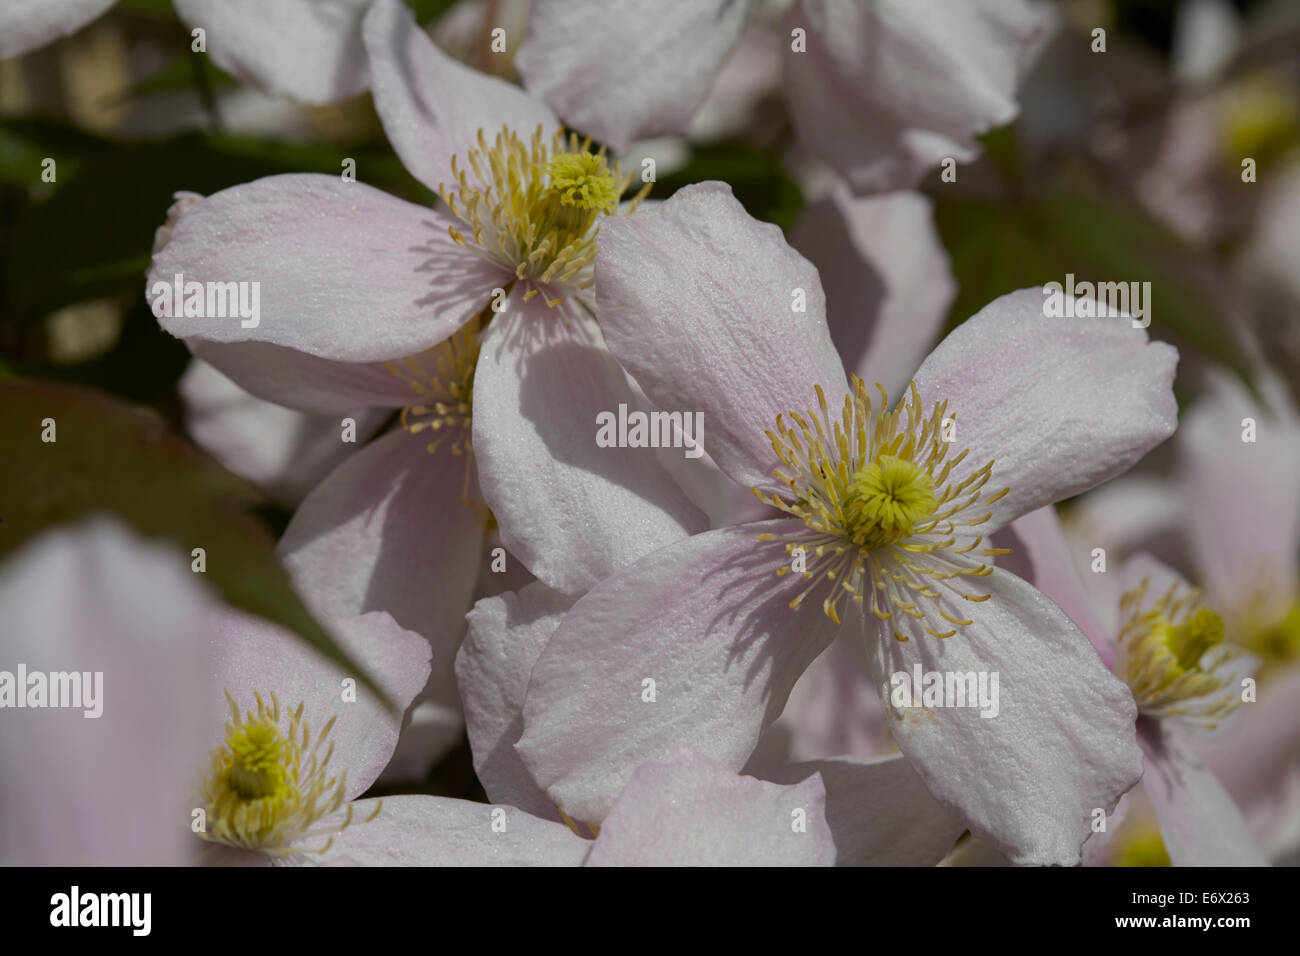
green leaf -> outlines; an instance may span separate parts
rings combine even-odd
[[[145,536],[175,542],[178,561],[189,562],[193,547],[206,550],[206,579],[234,606],[289,629],[380,694],[369,675],[357,668],[307,610],[275,557],[271,538],[249,512],[260,503],[257,492],[174,433],[155,412],[130,405],[89,389],[44,383],[0,381],[0,444],[5,464],[0,480],[0,559],[45,528],[104,510],[115,514]],[[42,442],[42,420],[55,420],[56,442]]]
[[[17,120],[0,124],[0,182],[27,187],[42,183],[43,159],[50,158],[55,159],[56,185],[72,178],[85,159],[103,151],[110,146],[109,142],[98,137],[63,125],[36,120]]]
[[[440,17],[455,5],[456,0],[406,0],[407,4],[412,10],[419,25],[424,26]]]

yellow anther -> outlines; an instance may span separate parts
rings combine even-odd
[[[808,531],[770,539],[785,541],[787,553],[802,551],[810,584],[790,604],[795,608],[816,588],[829,586],[822,608],[831,620],[839,622],[838,603],[847,597],[866,605],[879,619],[888,620],[900,611],[937,639],[949,637],[956,631],[926,626],[930,614],[960,628],[974,622],[941,607],[944,600],[985,601],[990,595],[965,593],[953,584],[963,577],[987,577],[994,569],[967,556],[983,542],[979,533],[966,531],[991,519],[989,505],[1007,492],[984,493],[992,473],[993,461],[954,479],[955,468],[967,458],[967,449],[950,457],[945,425],[947,402],[938,402],[927,415],[914,382],[907,398],[891,411],[882,386],[877,401],[855,375],[839,415],[833,416],[822,387],[815,386],[818,409],[778,416],[774,430],[767,433],[780,466],[773,474],[789,490],[776,495],[754,489],[758,499],[803,521]],[[982,554],[1005,553],[1005,549],[984,549]]]

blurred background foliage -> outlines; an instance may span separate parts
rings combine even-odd
[[[289,624],[319,644],[326,640],[278,574],[256,575],[272,565],[271,543],[289,517],[187,443],[177,383],[189,360],[185,346],[160,331],[142,295],[154,237],[178,191],[208,194],[267,175],[289,172],[339,173],[345,158],[356,159],[359,180],[413,202],[433,201],[389,149],[368,94],[331,107],[271,107],[190,49],[190,35],[167,0],[125,0],[74,36],[0,66],[0,395],[6,427],[0,433],[6,477],[0,487],[0,556],[44,520],[101,506],[124,512],[146,533],[170,535],[188,552],[190,537],[220,534],[243,567],[215,574],[227,598]],[[1295,32],[1245,46],[1212,85],[1189,92],[1170,78],[1177,0],[1080,0],[1063,4],[1075,29],[1045,53],[1023,86],[1021,119],[986,136],[983,156],[946,184],[937,170],[921,187],[934,201],[936,225],[959,285],[950,328],[1005,291],[1061,279],[1152,279],[1158,319],[1149,331],[1181,347],[1185,362],[1224,366],[1249,379],[1249,361],[1234,328],[1242,308],[1228,269],[1252,234],[1263,187],[1241,188],[1240,156],[1254,157],[1260,184],[1300,148],[1300,119],[1293,73],[1279,81],[1275,68],[1300,50]],[[718,142],[693,143],[682,161],[663,171],[651,195],[661,200],[692,181],[725,179],[753,215],[791,230],[806,202],[787,160],[793,137],[776,92],[761,108],[762,127]],[[1135,163],[1155,153],[1188,101],[1229,97],[1218,133],[1223,153],[1199,183],[1214,208],[1214,228],[1189,240],[1140,201]],[[29,510],[29,499],[58,478],[19,453],[17,433],[57,405],[62,465],[85,478]],[[1293,386],[1300,380],[1300,355],[1289,311],[1276,348],[1264,344]],[[455,0],[410,0],[420,22],[435,32]],[[507,58],[482,56],[482,40],[449,50],[478,67],[511,73]],[[464,750],[441,771],[457,778],[444,789],[473,789]],[[1087,35],[1091,24],[1107,28],[1107,55],[1089,55]],[[45,159],[56,162],[56,181],[42,181]],[[1262,5],[1234,0],[1243,18]],[[1053,86],[1069,76],[1066,94]]]

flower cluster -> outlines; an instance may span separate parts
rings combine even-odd
[[[1021,276],[996,214],[952,238],[978,204],[956,182],[1017,175],[991,129],[1055,135],[1026,89],[1052,90],[1051,53],[1070,33],[1047,5],[1026,0],[533,1],[518,48],[495,47],[497,5],[463,4],[488,39],[459,51],[449,24],[434,39],[401,0],[227,4],[175,0],[176,12],[230,74],[263,92],[339,109],[365,94],[411,184],[404,198],[367,183],[372,156],[341,172],[279,172],[204,194],[178,193],[157,223],[144,289],[149,335],[193,357],[181,386],[191,439],[284,508],[274,556],[332,656],[234,586],[218,597],[153,528],[111,513],[47,529],[24,541],[0,568],[0,672],[78,669],[104,678],[103,717],[46,710],[53,696],[0,680],[1,861],[45,864],[933,865],[995,859],[1025,865],[1132,862],[1142,853],[1179,864],[1262,864],[1293,850],[1276,795],[1296,793],[1294,741],[1280,727],[1300,654],[1300,414],[1246,330],[1232,371],[1185,362],[1139,293],[1061,307],[1043,276],[983,295],[974,275]],[[785,231],[762,214],[742,176],[692,175],[674,151],[707,150],[739,125],[779,131],[755,148],[808,203]],[[0,57],[17,57],[94,20],[110,3],[15,4],[0,13]],[[421,787],[432,768],[466,746],[488,803]],[[1202,397],[1181,418],[1175,373]],[[93,801],[78,773],[113,780]]]

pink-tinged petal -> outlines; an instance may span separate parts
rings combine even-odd
[[[781,83],[781,59],[788,35],[781,32],[778,25],[751,17],[743,32],[719,71],[708,94],[689,124],[686,136],[693,142],[713,142],[741,135],[761,119],[765,100],[777,93]]]
[[[1225,734],[1197,738],[1196,750],[1244,813],[1257,843],[1274,859],[1294,852],[1300,845],[1300,710],[1295,703],[1300,697],[1300,667],[1294,666],[1260,688],[1258,701],[1240,707]]]
[[[452,750],[460,743],[464,730],[464,720],[459,708],[436,698],[418,699],[409,709],[391,757],[376,781],[379,786],[408,785],[416,781],[424,781],[431,770]]]
[[[210,742],[215,747],[225,740],[225,724],[220,688],[228,692],[242,711],[255,710],[258,693],[268,705],[273,693],[285,712],[303,704],[303,721],[315,734],[332,718],[336,719],[329,737],[336,745],[330,766],[334,772],[347,772],[346,797],[353,800],[371,785],[388,762],[396,744],[403,712],[426,682],[429,672],[429,645],[416,634],[401,628],[387,613],[375,612],[326,623],[343,650],[384,691],[396,709],[391,710],[353,674],[342,670],[290,632],[255,617],[230,609],[221,615],[211,647],[214,710],[219,716],[210,722]]]
[[[1258,381],[1268,407],[1263,408],[1251,400],[1240,383],[1226,375],[1215,376],[1210,393],[1189,411],[1177,439],[1187,497],[1194,505],[1187,516],[1194,555],[1204,584],[1227,613],[1247,612],[1261,621],[1284,615],[1299,577],[1300,539],[1300,418],[1289,397],[1285,383],[1269,372],[1262,372]],[[1242,440],[1250,426],[1246,420],[1253,421],[1254,442]]]
[[[788,18],[787,27],[807,30],[807,52],[784,51],[790,116],[805,146],[835,167],[859,193],[911,187],[945,155],[966,161],[977,153],[975,136],[1011,121],[1017,113],[1015,90],[1026,51],[1043,26],[1041,16],[1025,0],[936,0],[923,4],[886,0],[865,4],[842,0],[800,0]]]
[[[900,754],[871,758],[840,758],[799,763],[762,776],[778,782],[793,782],[819,774],[825,786],[825,814],[837,851],[836,863],[840,866],[929,866],[937,864],[950,851],[966,827],[960,816],[946,809],[932,797],[921,778]]]
[[[73,672],[89,675],[88,694],[77,707],[21,709],[6,698],[0,721],[0,862],[4,865],[121,866],[182,864],[194,847],[188,824],[196,776],[206,757],[207,656],[216,604],[180,550],[142,541],[115,520],[100,518],[82,525],[46,531],[11,556],[0,573],[0,668],[10,686],[0,697],[16,691],[27,702],[30,684],[17,685],[20,665],[28,675]]]
[[[825,322],[825,296],[815,267],[787,245],[778,227],[751,219],[723,182],[685,186],[657,208],[610,220],[603,226],[595,270],[601,327],[610,348],[658,408],[703,411],[706,431],[705,446],[719,466],[742,486],[773,485],[771,471],[778,463],[765,432],[774,428],[777,415],[816,407],[815,385],[820,385],[835,406],[847,390],[843,367]],[[801,296],[807,311],[795,311]]]
[[[1083,554],[1090,558],[1093,547],[1106,549],[1108,564],[1140,549],[1167,555],[1178,565],[1188,564],[1187,549],[1183,536],[1185,519],[1191,507],[1182,488],[1172,481],[1145,474],[1129,473],[1106,483],[1071,502],[1064,519],[1070,537],[1086,547]]]
[[[786,109],[801,143],[808,152],[834,169],[856,194],[863,195],[916,187],[930,170],[947,158],[963,164],[975,160],[979,149],[936,132],[914,129],[876,107],[850,104],[838,91],[844,83],[825,58],[812,59],[810,54],[787,53],[785,75]]]
[[[60,37],[71,34],[98,17],[117,0],[7,0],[0,8],[0,60],[20,55],[45,45]]]
[[[1177,739],[1152,722],[1144,721],[1140,724],[1139,738],[1146,756],[1146,770],[1142,784],[1155,807],[1161,833],[1172,864],[1176,866],[1265,866],[1267,861],[1256,845],[1237,806],[1212,772]]]
[[[797,760],[849,756],[872,757],[894,749],[885,725],[884,712],[868,665],[866,648],[856,628],[844,628],[829,649],[813,662],[796,684],[781,718],[767,733],[782,732],[788,735],[788,755]],[[757,776],[768,776],[765,770],[751,763],[751,769]]]
[[[515,61],[529,91],[549,104],[567,124],[622,153],[632,141],[683,132],[705,98],[714,79],[744,26],[749,5],[743,0],[698,0],[686,3],[644,4],[634,0],[536,0],[530,10],[528,32]]]
[[[447,337],[486,305],[499,281],[499,271],[451,240],[444,219],[429,209],[400,200],[359,182],[343,182],[339,176],[288,173],[225,189],[192,205],[172,223],[170,238],[154,253],[146,294],[163,328],[177,337],[214,342],[259,342],[295,349],[315,357],[350,362],[382,361],[419,353]],[[246,288],[250,307],[252,292],[257,291],[257,316],[203,317],[164,314],[177,274],[187,283],[260,283]]]
[[[940,802],[964,816],[973,834],[988,840],[1018,864],[1076,865],[1096,807],[1108,812],[1142,775],[1142,755],[1135,738],[1136,705],[1126,685],[1105,668],[1089,641],[1049,599],[1015,576],[997,569],[981,583],[991,599],[977,604],[946,598],[940,605],[950,614],[962,612],[970,622],[949,639],[935,639],[908,619],[891,621],[883,628],[868,614],[865,629],[873,644],[872,667],[896,742]],[[917,665],[925,673],[984,675],[986,706],[906,707],[901,687],[912,689]],[[901,643],[891,634],[896,627],[909,639]],[[992,686],[994,673],[999,676],[995,707]]]
[[[195,359],[180,380],[178,388],[185,405],[186,431],[195,442],[230,470],[253,483],[279,503],[294,506],[337,465],[370,438],[392,410],[385,409],[356,411],[344,416],[311,415],[262,400],[245,391],[210,364]],[[344,423],[350,417],[354,423],[355,441],[345,441]]]
[[[461,498],[476,495],[471,458],[454,455],[448,443],[429,454],[426,437],[395,429],[351,456],[309,495],[295,515],[277,548],[303,596],[325,617],[345,617],[379,609],[391,613],[400,625],[424,636],[434,650],[428,684],[419,695],[400,753],[392,751],[396,776],[423,764],[426,771],[460,736],[460,706],[453,673],[454,660],[481,567],[483,529],[477,509]]]
[[[598,447],[598,415],[608,412],[617,418],[621,404],[634,411],[639,405],[622,369],[602,343],[595,325],[576,315],[565,320],[538,295],[527,303],[518,289],[484,333],[474,379],[473,442],[484,499],[497,517],[504,543],[539,579],[565,593],[577,594],[648,553],[704,528],[707,522],[659,463],[655,448]]]
[[[902,192],[856,200],[837,188],[830,196],[805,208],[792,236],[792,245],[816,265],[825,289],[828,325],[846,369],[870,384],[882,383],[890,395],[898,395],[934,344],[957,291],[949,262],[933,224],[933,201],[917,193]]]
[[[759,533],[789,533],[797,522],[778,520],[707,532],[652,554],[602,582],[573,606],[534,666],[524,705],[524,733],[516,748],[537,782],[565,812],[588,823],[602,820],[636,767],[688,747],[738,770],[749,757],[763,729],[778,717],[796,679],[829,644],[837,630],[814,600],[793,611],[788,605],[806,585],[801,577],[775,575],[786,559],[783,543],[757,541]]]
[[[1134,328],[1130,318],[1053,318],[1044,315],[1045,291],[1032,287],[997,298],[947,336],[923,363],[914,380],[927,407],[947,400],[947,415],[955,421],[954,450],[970,449],[965,462],[951,473],[954,483],[993,460],[992,476],[986,492],[1010,488],[1010,493],[992,506],[992,518],[978,527],[981,534],[989,534],[1023,514],[1081,492],[1124,471],[1175,431],[1178,411],[1171,387],[1178,353],[1168,344],[1149,342],[1145,328]]]
[[[370,0],[277,0],[271,4],[262,0],[174,0],[178,15],[188,25],[206,30],[208,53],[220,68],[261,90],[311,104],[327,104],[359,94],[368,86],[368,71],[359,29]]]
[[[388,611],[400,625],[421,634],[434,646],[433,672],[449,674],[480,570],[482,529],[477,510],[464,502],[469,462],[445,444],[429,454],[424,437],[395,429],[350,457],[305,500],[282,537],[277,549],[303,596],[325,617],[346,617],[374,610]]]
[[[1175,588],[1182,592],[1193,590],[1191,584],[1179,573],[1145,552],[1139,552],[1124,562],[1120,570],[1120,584],[1121,594],[1134,590],[1146,581],[1148,585],[1148,594],[1144,606],[1152,603],[1162,595]]]
[[[465,709],[466,728],[473,753],[475,772],[490,800],[515,806],[534,815],[559,820],[555,805],[536,784],[513,747],[524,730],[523,705],[532,667],[574,600],[537,581],[519,591],[478,601],[467,617],[468,629],[456,660],[456,673]]]
[[[1028,582],[1052,600],[1086,635],[1107,667],[1113,664],[1117,629],[1109,621],[1115,616],[1114,610],[1101,607],[1096,593],[1086,587],[1079,572],[1077,560],[1071,552],[1071,544],[1064,535],[1054,507],[1048,505],[1019,518],[1005,529],[1014,535],[1012,554],[998,558],[998,565]]]
[[[376,0],[365,19],[363,35],[369,59],[375,105],[388,138],[409,172],[435,192],[442,183],[453,184],[451,157],[458,153],[463,166],[467,151],[475,147],[480,129],[489,141],[506,125],[527,139],[540,124],[547,136],[560,125],[548,108],[516,86],[462,65],[437,48],[427,34],[416,25],[411,12],[400,0]]]
[[[216,342],[191,337],[187,343],[195,357],[209,364],[253,396],[284,407],[311,414],[339,415],[358,408],[375,408],[387,413],[417,400],[401,359],[388,362],[349,362],[317,357],[295,349],[258,341]]]
[[[789,786],[738,775],[733,769],[692,751],[681,751],[660,762],[648,762],[637,768],[603,822],[586,864],[592,866],[830,866],[836,862],[836,847],[825,818],[827,793],[817,772]]]
[[[690,500],[706,517],[710,529],[779,517],[782,513],[757,499],[750,488],[739,485],[721,471],[705,447],[699,458],[686,458],[681,448],[660,448],[656,458]],[[654,409],[653,405],[632,379],[630,383],[642,408]]]
[[[519,809],[423,795],[407,795],[352,803],[353,821],[363,821],[378,808],[378,816],[368,822],[354,822],[335,838],[333,846],[318,859],[322,865],[345,866],[580,866],[592,845],[559,823],[536,818]]]

